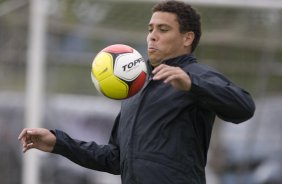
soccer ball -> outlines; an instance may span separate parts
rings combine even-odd
[[[107,97],[113,99],[119,100],[128,98],[136,94],[143,86],[146,80],[147,74],[147,66],[145,61],[139,52],[127,45],[119,44],[114,44],[116,45],[111,45],[105,48],[98,53],[94,59],[92,65],[91,77],[96,89],[102,94]]]

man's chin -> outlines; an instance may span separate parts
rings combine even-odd
[[[157,60],[151,60],[150,58],[150,64],[154,67],[155,67],[161,64],[161,61]]]
[[[149,55],[149,60],[151,65],[155,67],[156,66],[160,64],[162,62],[160,60],[155,57],[150,56],[152,57],[150,57]]]

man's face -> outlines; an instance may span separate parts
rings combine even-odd
[[[191,32],[183,33],[185,34],[180,33],[179,28],[179,24],[177,20],[177,16],[175,14],[166,12],[155,12],[152,16],[150,21],[148,25],[147,46],[147,50],[149,59],[152,65],[156,66],[162,63],[162,61],[168,59],[172,58],[189,53],[193,38],[191,42]]]

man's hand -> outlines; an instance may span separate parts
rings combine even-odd
[[[53,149],[56,142],[56,138],[54,134],[49,131],[48,129],[38,128],[26,128],[24,129],[23,129],[18,138],[20,140],[23,147],[23,149],[22,149],[24,153],[30,149],[35,148],[45,152],[51,152]]]
[[[168,83],[172,85],[174,87],[179,90],[185,91],[189,91],[191,88],[191,80],[188,74],[180,68],[178,67],[169,66],[164,64],[162,64],[158,66],[151,72],[154,74],[153,80],[163,80],[164,83]]]

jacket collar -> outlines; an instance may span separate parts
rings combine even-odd
[[[187,64],[188,63],[193,63],[197,62],[197,61],[193,54],[186,54],[184,55],[178,56],[174,58],[168,59],[163,61],[162,64],[165,64],[171,66],[182,66]],[[149,79],[152,75],[152,71],[154,67],[151,65],[149,60],[147,60],[147,68],[149,76]]]
[[[177,57],[166,60],[165,60],[161,63],[166,64],[172,66],[182,66],[184,63],[184,65],[188,63],[192,63],[197,62],[197,61],[193,54],[185,54],[187,55],[182,55]]]

